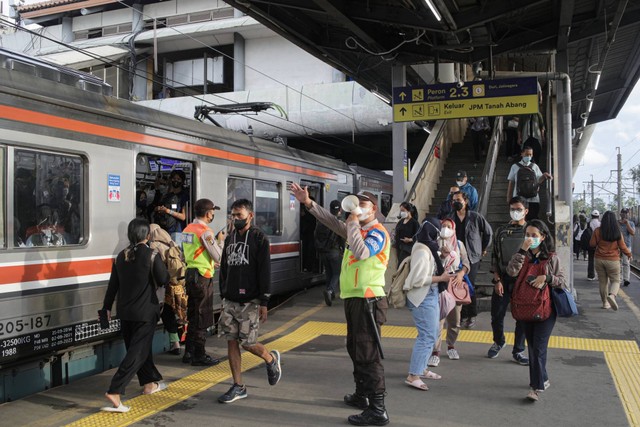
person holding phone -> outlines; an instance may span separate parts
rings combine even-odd
[[[554,241],[546,224],[537,218],[528,222],[525,231],[525,238],[518,252],[513,255],[507,267],[507,274],[513,278],[524,279],[526,286],[531,286],[538,289],[543,289],[548,286],[567,288],[567,283],[559,259],[555,253]],[[556,314],[552,304],[551,314],[548,318],[540,321],[522,321],[529,352],[529,382],[530,390],[526,398],[532,401],[538,401],[541,393],[550,387],[550,383],[546,369],[548,343],[556,321]],[[513,292],[512,297],[518,292],[518,286],[523,286],[516,281],[516,287]],[[521,277],[520,273],[524,267],[527,277]],[[530,272],[538,272],[543,274],[530,274]]]

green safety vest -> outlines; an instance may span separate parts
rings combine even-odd
[[[360,298],[385,297],[385,274],[388,262],[390,249],[389,240],[389,236],[383,225],[378,223],[371,227],[385,234],[385,241],[383,250],[377,254],[361,260],[357,260],[351,250],[347,247],[344,252],[341,269],[340,280],[340,296],[342,299],[351,298]],[[362,236],[364,239],[370,230],[361,230]]]
[[[209,278],[213,277],[214,271],[214,264],[206,248],[201,241],[201,237],[205,232],[210,230],[208,226],[197,223],[190,223],[183,231],[183,238],[182,245],[186,263],[188,268],[196,268],[203,277]]]

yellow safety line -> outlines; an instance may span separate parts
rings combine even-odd
[[[570,350],[595,351],[603,352],[624,407],[630,425],[640,427],[640,388],[637,383],[640,376],[640,349],[635,341],[597,339],[551,336],[549,347]],[[96,413],[68,425],[97,427],[112,426],[126,426],[141,420],[178,403],[217,384],[230,378],[230,373],[226,364],[221,364],[201,371],[171,383],[167,390],[148,396],[139,396],[125,402],[132,410],[126,414]],[[278,349],[282,354],[324,335],[346,336],[346,325],[342,323],[309,321],[292,332],[270,343],[269,348]],[[386,338],[415,339],[417,333],[414,327],[383,326],[381,335]],[[457,340],[463,342],[491,344],[493,341],[491,332],[463,330]],[[263,360],[248,353],[244,353],[241,370],[246,371],[262,364]],[[507,333],[508,339],[513,339],[513,333]],[[307,311],[297,318],[305,318]],[[316,311],[317,307],[308,311]],[[295,324],[293,319],[289,324]],[[284,325],[279,329],[284,330]]]

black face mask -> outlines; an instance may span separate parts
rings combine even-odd
[[[182,182],[180,181],[171,181],[171,183],[174,188],[178,188],[182,187]]]
[[[462,202],[456,201],[452,203],[452,205],[455,210],[458,211],[462,210],[464,208],[464,204]]]
[[[235,229],[237,230],[241,230],[244,229],[247,224],[247,219],[235,219],[233,224]]]

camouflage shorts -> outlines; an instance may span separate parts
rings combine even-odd
[[[257,343],[259,327],[259,314],[260,304],[258,300],[253,301],[246,303],[238,303],[224,299],[220,322],[221,328],[227,340],[237,340],[243,346],[251,346]]]

